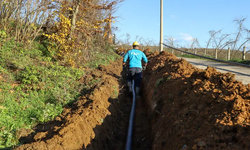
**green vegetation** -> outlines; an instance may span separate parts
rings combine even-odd
[[[164,82],[164,78],[159,78],[156,82],[155,87],[158,88],[160,84]]]
[[[194,55],[184,54],[182,55],[177,55],[177,57],[181,57],[190,58],[195,58],[200,59],[202,58]]]
[[[62,111],[64,106],[73,102],[76,101],[79,96],[80,90],[82,90],[82,86],[79,80],[84,76],[84,69],[81,69],[70,67],[61,66],[59,61],[53,61],[52,57],[43,56],[44,47],[35,42],[33,43],[32,48],[23,48],[23,44],[16,44],[14,40],[10,40],[3,43],[0,50],[0,126],[0,148],[10,147],[14,145],[18,144],[17,132],[22,128],[32,128],[34,125],[48,121],[59,115]],[[110,52],[105,54],[99,53],[96,57],[97,59],[83,66],[91,68],[96,67],[100,64],[107,64],[111,60],[115,60],[118,56]],[[90,85],[100,80],[96,79],[91,81]]]
[[[22,128],[26,128],[30,129],[39,123],[43,123],[48,121],[59,115],[62,111],[65,105],[70,105],[77,100],[81,93],[86,93],[91,87],[101,80],[97,77],[88,83],[81,83],[80,80],[87,73],[86,68],[91,69],[98,67],[100,64],[104,65],[112,61],[116,60],[119,56],[114,53],[112,45],[111,30],[111,24],[114,18],[111,11],[121,1],[117,0],[110,2],[101,0],[93,1],[57,1],[45,0],[43,1],[25,1],[21,3],[16,3],[16,1],[8,1],[0,6],[1,15],[0,18],[0,149],[13,146],[18,144],[18,131]]]
[[[93,59],[96,61],[91,61],[87,63],[86,62],[86,66],[93,68],[97,68],[99,64],[107,64],[111,61],[114,61],[120,57],[120,56],[115,54],[113,49],[114,49],[113,47],[109,46],[110,47],[106,47],[104,48],[108,50],[105,52],[98,52],[98,51],[94,53],[95,58]]]
[[[250,60],[244,60],[234,59],[229,61],[234,62],[235,62],[243,64],[250,65]]]
[[[250,60],[246,60],[236,59],[231,59],[233,60],[229,60],[230,62],[235,62],[243,64],[250,65]],[[177,57],[193,58],[200,59],[206,59],[204,58],[193,55],[185,54],[183,55],[177,55]],[[214,57],[208,56],[205,57],[213,58]],[[228,61],[228,60],[224,59],[221,60],[227,61]]]
[[[181,57],[190,58],[202,59],[206,59],[198,56],[188,54],[184,54],[182,55],[177,55],[177,57]],[[209,56],[205,56],[205,57],[212,58],[214,57]]]
[[[81,85],[78,81],[84,73],[83,71],[78,69],[68,68],[61,66],[56,62],[52,62],[51,58],[42,56],[41,47],[41,45],[37,45],[32,49],[23,49],[21,44],[16,46],[13,40],[3,43],[0,53],[0,127],[0,148],[7,147],[18,143],[16,135],[17,131],[22,128],[30,128],[35,124],[48,121],[61,113],[64,105],[76,99],[79,93],[77,88]]]
[[[116,99],[117,99],[119,94],[119,90],[118,87],[114,86],[113,85],[113,89],[114,89],[111,95],[111,98]]]

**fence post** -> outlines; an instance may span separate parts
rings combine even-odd
[[[171,49],[171,53],[174,54],[174,49]]]
[[[217,57],[218,49],[216,47],[215,52],[215,59],[217,59]]]
[[[243,49],[242,60],[245,60],[246,48],[244,45]]]
[[[113,34],[113,43],[115,46],[116,42],[116,34]]]
[[[194,54],[197,54],[197,49],[195,48],[194,50]]]
[[[230,60],[230,47],[228,47],[228,51],[227,60]]]

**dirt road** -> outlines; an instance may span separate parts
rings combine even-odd
[[[234,74],[235,74],[235,76],[236,80],[240,81],[244,84],[249,84],[250,82],[250,69],[245,67],[235,66],[229,64],[218,62],[207,60],[201,59],[187,58],[183,58],[196,67],[200,69],[206,69],[208,65],[209,66],[213,67],[219,72],[225,73],[230,72]]]

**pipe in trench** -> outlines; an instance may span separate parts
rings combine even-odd
[[[135,101],[136,103],[135,95],[134,84],[134,80],[132,80],[132,85],[133,99],[132,106],[130,114],[129,125],[127,137],[126,148],[126,150],[131,150],[132,132],[133,128],[134,115],[135,111],[135,103],[136,105]]]

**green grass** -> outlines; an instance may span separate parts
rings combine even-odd
[[[85,74],[81,70],[59,66],[58,63],[52,62],[50,57],[43,57],[42,52],[36,48],[28,50],[22,49],[22,45],[15,46],[15,43],[11,40],[3,45],[0,52],[0,75],[2,79],[0,81],[0,107],[1,105],[0,114],[0,148],[8,147],[17,144],[18,140],[16,136],[17,131],[22,128],[30,128],[36,124],[50,120],[61,113],[64,105],[76,99],[79,93],[79,89],[80,83],[77,81]]]
[[[200,59],[202,58],[194,55],[184,54],[182,55],[178,55],[175,57],[180,57],[191,58],[195,58]]]
[[[87,65],[84,66],[87,66],[91,68],[96,68],[101,64],[106,65],[104,64],[109,64],[110,61],[114,61],[118,59],[119,58],[121,57],[115,53],[113,49],[113,47],[106,47],[107,51],[106,49],[106,52],[102,52],[94,51],[94,56],[93,60],[85,64]]]
[[[235,62],[243,64],[250,65],[250,60],[245,60],[235,59],[231,59],[233,60],[229,60],[230,62]],[[204,58],[192,55],[186,54],[183,55],[177,55],[177,57],[193,58],[200,59],[206,59]],[[227,61],[228,61],[228,60],[224,59],[221,60]],[[213,57],[206,56],[206,57],[213,58]]]
[[[33,44],[30,49],[24,49],[22,44],[16,44],[14,40],[4,42],[0,49],[0,149],[13,146],[19,144],[17,133],[21,128],[25,128],[30,129],[37,124],[46,122],[61,114],[64,106],[73,102],[76,101],[83,87],[82,83],[80,83],[80,78],[84,76],[84,71],[76,68],[60,66],[50,55],[44,53],[45,48],[37,43]],[[113,61],[119,57],[111,53],[107,54],[97,53],[95,57],[99,58],[87,64],[90,67],[96,67],[100,64],[107,64],[110,60]],[[90,82],[91,85],[100,80],[96,79]]]
[[[119,94],[119,88],[115,86],[113,86],[113,91],[111,95],[111,98],[116,99],[118,98]]]
[[[234,59],[229,61],[234,62],[235,62],[243,64],[250,65],[250,60],[244,60]]]
[[[184,54],[182,55],[178,55],[175,57],[180,57],[191,58],[202,59],[206,59],[198,56],[188,54]],[[214,57],[209,56],[205,56],[205,57],[212,58]]]

